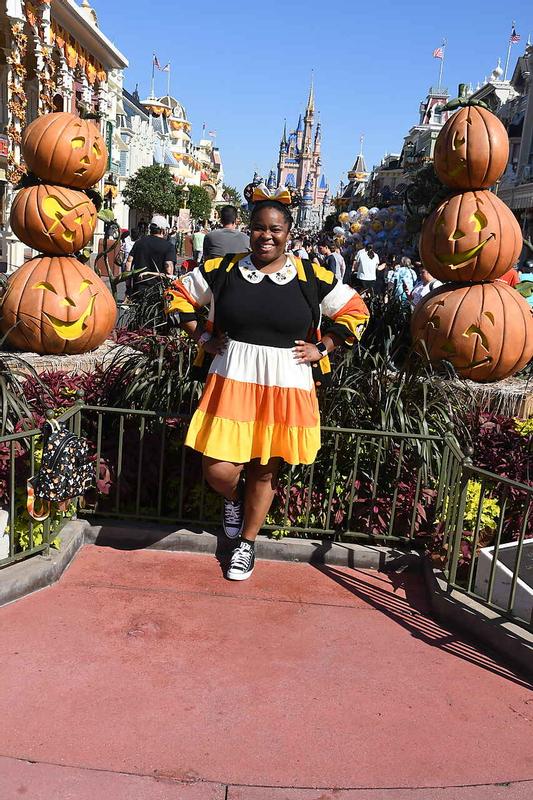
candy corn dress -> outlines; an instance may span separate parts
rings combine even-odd
[[[202,397],[190,423],[186,439],[187,445],[214,459],[244,464],[255,458],[265,465],[273,457],[279,457],[290,464],[308,464],[314,461],[320,445],[320,418],[311,365],[296,363],[293,352],[296,339],[308,340],[313,318],[311,307],[302,290],[301,283],[306,277],[301,260],[288,256],[285,265],[273,274],[263,273],[255,267],[249,255],[239,254],[221,268],[222,259],[212,259],[175,282],[166,294],[166,313],[178,311],[182,322],[194,319],[201,306],[210,306],[208,325],[230,337],[225,352],[213,358]],[[321,312],[333,321],[328,329],[342,337],[349,347],[359,336],[368,317],[366,306],[354,290],[338,281],[329,270],[313,265]],[[225,269],[223,289],[214,292],[215,278],[219,269]]]

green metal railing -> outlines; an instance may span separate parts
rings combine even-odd
[[[278,506],[266,521],[265,530],[286,534],[412,542],[419,536],[419,514],[421,501],[431,492],[432,516],[447,503],[458,474],[451,469],[456,442],[451,434],[446,438],[390,432],[322,427],[322,456],[314,465],[285,468],[281,474]],[[82,409],[82,429],[89,430],[96,447],[95,469],[98,479],[102,480],[102,465],[112,478],[108,496],[99,495],[95,505],[85,510],[86,514],[204,526],[211,526],[219,521],[220,509],[202,478],[200,456],[183,445],[188,418],[143,410],[125,410],[85,405]],[[400,501],[399,488],[402,480],[411,482],[410,508]],[[364,485],[356,485],[359,474],[364,477]],[[353,513],[364,502],[363,513]],[[387,505],[382,504],[385,490]]]
[[[288,534],[345,541],[356,540],[440,548],[440,558],[450,589],[459,589],[510,618],[531,625],[531,613],[527,612],[526,570],[533,540],[532,500],[533,488],[475,467],[462,451],[451,430],[444,437],[387,431],[322,427],[322,447],[314,465],[283,467],[277,499],[264,527],[278,537]],[[203,480],[200,455],[184,446],[188,417],[145,410],[107,408],[78,403],[60,417],[74,432],[81,433],[93,444],[97,493],[87,497],[79,511],[83,516],[152,521],[215,529],[219,526],[221,503]],[[36,538],[37,524],[26,517],[27,533],[22,547],[20,543],[21,503],[27,478],[35,471],[39,431],[33,430],[1,437],[7,495],[9,554],[0,560],[0,567],[34,554],[48,552],[59,518],[43,523]],[[503,586],[501,558],[509,559],[512,550],[512,563],[507,563]],[[17,454],[17,444],[23,442],[24,455]]]
[[[497,612],[533,628],[533,486],[520,483],[474,466],[468,458],[463,458],[458,496],[451,517],[455,517],[448,541],[448,551],[445,572],[449,588],[462,591]],[[467,509],[469,490],[475,493],[475,502]]]

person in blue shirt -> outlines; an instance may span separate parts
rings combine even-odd
[[[387,274],[387,281],[389,294],[392,298],[400,300],[403,303],[407,303],[417,278],[415,271],[412,266],[410,257],[402,257],[399,264],[395,264],[393,269]]]
[[[520,269],[520,281],[515,288],[526,300],[533,310],[533,259],[525,262],[523,266]]]

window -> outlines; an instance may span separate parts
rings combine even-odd
[[[127,176],[128,164],[128,151],[121,151],[120,156],[120,163],[119,174],[123,177]]]

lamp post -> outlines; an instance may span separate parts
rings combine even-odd
[[[109,263],[109,255],[112,251],[116,257],[117,245],[120,240],[120,228],[114,216],[112,209],[113,201],[118,193],[118,185],[115,174],[110,172],[104,182],[104,210],[101,214],[104,224],[102,251],[97,257],[95,263],[95,268],[99,275],[98,261],[102,257],[105,269],[105,277],[109,278],[113,294],[116,299],[116,288],[113,282],[114,260],[112,269]]]
[[[185,184],[182,191],[183,199],[183,208],[186,209],[187,207],[187,202],[189,198],[190,192],[190,188],[186,185]]]

